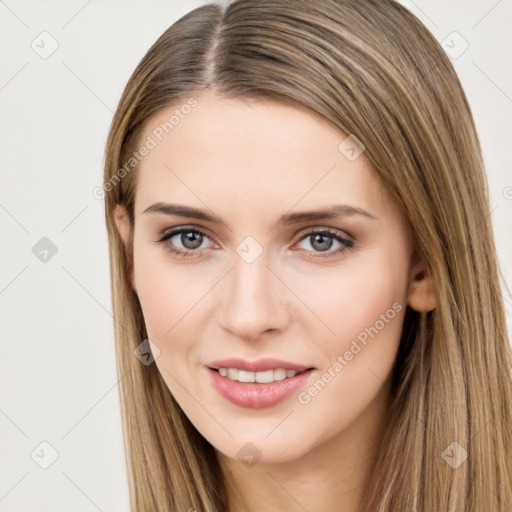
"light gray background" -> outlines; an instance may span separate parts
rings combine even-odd
[[[146,1],[80,0],[51,2],[0,0],[0,141],[0,225],[1,229],[0,274],[0,512],[127,511],[128,502],[115,366],[107,244],[102,201],[94,198],[93,189],[101,184],[104,145],[112,115],[124,87],[135,66],[159,35],[182,15],[203,3],[199,1]],[[449,1],[409,0],[402,2],[416,14],[454,57],[453,62],[469,98],[483,147],[491,194],[491,206],[501,264],[507,283],[512,283],[512,176],[510,139],[512,120],[512,70],[510,64],[512,5],[510,0]],[[31,250],[42,237],[50,238],[58,252],[44,264]],[[507,295],[509,330],[512,299]],[[55,40],[59,44],[55,52],[46,58]]]

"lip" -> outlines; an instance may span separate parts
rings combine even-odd
[[[207,367],[212,369],[227,368],[234,368],[246,371],[251,371],[255,372],[264,371],[275,369],[295,370],[295,371],[300,372],[314,368],[311,366],[306,366],[273,358],[265,358],[254,361],[248,361],[237,358],[230,358],[228,359],[214,361],[206,364]]]
[[[307,381],[315,371],[313,368],[305,369],[293,377],[270,383],[242,383],[220,375],[215,369],[205,367],[205,370],[210,374],[211,382],[219,394],[232,403],[240,407],[255,409],[259,409],[271,407],[276,405],[292,395],[297,393],[299,389],[305,385]]]

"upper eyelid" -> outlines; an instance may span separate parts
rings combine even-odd
[[[158,240],[165,238],[169,239],[181,233],[189,231],[192,232],[192,231],[202,233],[211,239],[215,238],[210,235],[208,230],[206,229],[195,226],[177,226],[177,227],[166,229],[160,232],[158,236]]]

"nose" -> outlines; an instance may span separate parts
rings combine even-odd
[[[222,298],[221,322],[221,326],[238,338],[248,341],[258,340],[267,331],[278,331],[284,329],[288,320],[285,287],[273,270],[269,268],[267,259],[263,253],[256,261],[249,263],[238,257],[235,258],[234,267],[224,281],[224,285],[220,291]]]

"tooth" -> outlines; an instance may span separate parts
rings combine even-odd
[[[274,369],[274,374],[273,376],[274,380],[282,380],[286,378],[286,370],[284,369],[276,369],[275,371]]]
[[[268,383],[273,382],[274,378],[273,373],[274,375],[274,370],[270,370],[266,371],[256,372],[256,382],[261,383]]]
[[[258,372],[245,371],[234,368],[219,368],[218,371],[220,375],[241,382],[246,382],[269,383],[282,380],[293,377],[300,372],[293,370],[277,369]]]
[[[238,380],[238,373],[239,373],[238,369],[230,368],[228,368],[227,371],[227,377],[233,380]]]
[[[239,370],[238,373],[238,380],[241,382],[255,382],[255,372]]]

